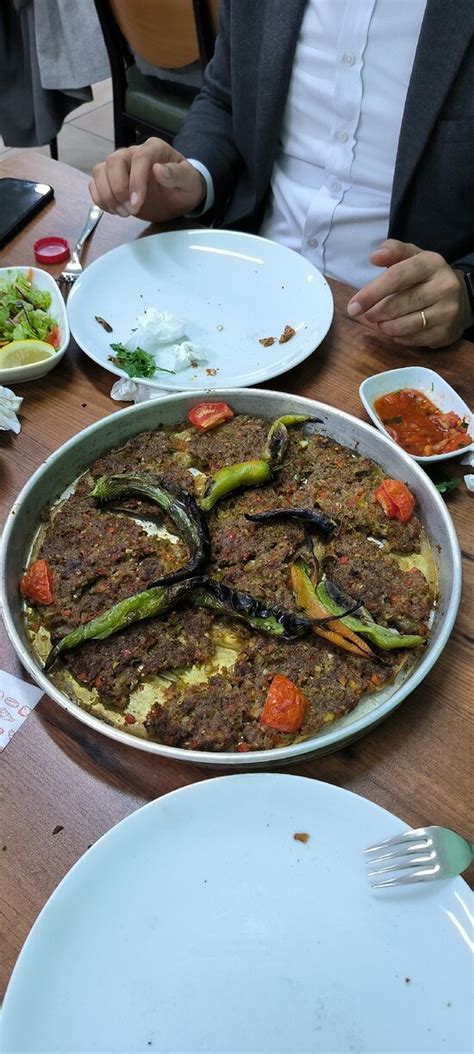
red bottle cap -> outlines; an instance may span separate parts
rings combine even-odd
[[[48,236],[40,239],[35,242],[33,247],[36,260],[41,263],[49,265],[57,264],[63,262],[69,258],[70,254],[70,249],[68,241],[65,238],[53,236]]]

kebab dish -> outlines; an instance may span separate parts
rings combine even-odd
[[[45,515],[19,586],[24,599],[27,628],[32,647],[54,684],[69,698],[99,718],[131,734],[187,750],[239,752],[270,750],[309,738],[357,706],[362,696],[378,692],[419,659],[427,642],[436,596],[436,570],[428,539],[417,515],[415,498],[403,481],[388,478],[378,464],[318,432],[318,423],[303,415],[288,415],[271,422],[255,416],[235,415],[227,404],[213,402],[196,405],[181,424],[142,433],[97,459]]]

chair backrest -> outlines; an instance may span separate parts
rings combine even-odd
[[[124,37],[131,49],[152,65],[166,69],[178,69],[199,60],[199,49],[193,7],[193,0],[109,0],[113,15]]]
[[[215,36],[217,36],[218,30],[219,12],[220,0],[208,0],[209,15],[214,33]]]

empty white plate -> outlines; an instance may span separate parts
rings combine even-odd
[[[68,310],[72,334],[79,345],[93,360],[118,376],[128,376],[110,361],[110,341],[126,343],[137,324],[137,316],[150,307],[169,312],[185,324],[186,338],[207,352],[207,361],[197,368],[189,367],[172,375],[158,373],[143,383],[162,390],[182,390],[250,386],[280,374],[301,362],[317,348],[329,330],[333,315],[333,298],[326,280],[304,257],[281,245],[249,234],[220,230],[198,229],[170,232],[133,241],[106,253],[84,271],[69,295]],[[277,342],[287,324],[297,331],[286,344]],[[94,316],[104,318],[113,328],[113,333],[106,333]],[[277,338],[273,346],[263,347],[258,341],[271,336]]]
[[[471,1050],[471,961],[468,886],[460,879],[376,892],[369,891],[362,849],[401,830],[401,822],[371,802],[338,788],[300,777],[267,773],[225,777],[195,784],[152,802],[119,824],[84,855],[54,893],[30,933],[13,974],[4,1004],[2,1049],[9,1054],[136,1054],[231,1054],[299,1054],[303,1052],[398,1052],[467,1052]],[[294,834],[310,835],[305,845]]]

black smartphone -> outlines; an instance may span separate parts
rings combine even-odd
[[[54,197],[54,191],[52,187],[42,183],[6,177],[0,180],[0,250]]]

